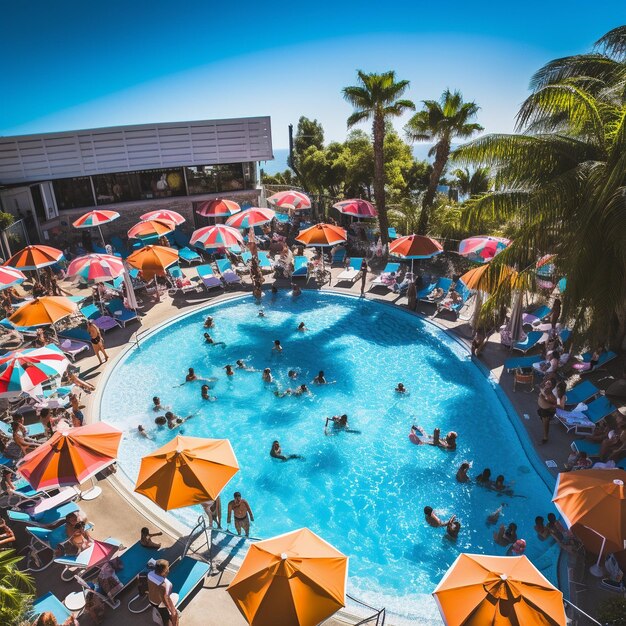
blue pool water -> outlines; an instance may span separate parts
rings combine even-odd
[[[518,536],[527,540],[527,555],[555,583],[553,547],[539,541],[533,531],[534,515],[550,512],[550,491],[532,467],[490,381],[472,363],[465,349],[432,324],[393,307],[327,293],[307,292],[295,300],[287,294],[263,296],[264,319],[257,316],[259,306],[249,297],[238,298],[181,318],[151,335],[119,363],[106,383],[100,417],[125,431],[120,453],[120,466],[134,483],[141,456],[173,437],[177,432],[155,427],[151,399],[156,394],[179,415],[201,412],[182,426],[186,435],[230,439],[241,467],[224,492],[223,511],[234,490],[240,490],[256,516],[251,533],[262,539],[306,525],[349,556],[349,590],[352,595],[423,624],[438,622],[430,593],[460,551],[503,555],[505,549],[495,545],[485,518],[501,504],[506,504],[501,522],[517,522]],[[276,398],[259,373],[239,371],[227,379],[222,368],[240,358],[258,369],[270,367],[280,389],[311,381],[321,368],[335,384],[322,387],[311,386],[314,396]],[[513,484],[516,497],[503,496],[476,486],[458,484],[453,476],[463,460],[473,460],[472,475],[487,466]],[[460,434],[456,452],[411,444],[407,436],[412,423]],[[424,523],[422,509],[429,504],[443,517],[456,514],[463,527],[456,543],[445,538],[443,529],[430,528]],[[200,376],[219,378],[212,391],[219,399],[211,404],[200,399],[200,382],[179,386],[191,365]],[[324,436],[324,417],[347,412],[351,428],[361,432]],[[283,463],[268,456],[272,440],[279,439],[285,453],[299,453],[306,458]],[[217,326],[209,332],[227,347],[203,344],[203,319],[211,313]],[[178,518],[192,525],[200,508],[174,511]],[[153,442],[135,436],[137,424],[150,425]],[[393,389],[400,380],[410,389],[407,397],[398,396]],[[285,348],[281,355],[271,352],[273,340],[279,338]],[[298,382],[287,379],[288,369],[299,371]],[[300,320],[310,329],[303,333],[295,331]]]

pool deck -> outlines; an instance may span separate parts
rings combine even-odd
[[[168,523],[141,499],[129,498],[122,480],[115,477],[99,482],[103,490],[101,497],[89,502],[84,501],[79,504],[94,525],[94,535],[99,538],[114,536],[128,546],[139,538],[139,528],[147,524],[153,532],[158,526],[164,533],[163,544],[171,547],[169,554],[174,557],[182,553],[181,528],[175,523]],[[78,361],[82,377],[97,386],[115,364],[115,358],[124,351],[137,331],[144,332],[180,314],[237,295],[251,292],[249,278],[244,278],[244,285],[224,292],[215,291],[216,295],[190,293],[172,298],[166,296],[158,305],[145,298],[141,324],[129,323],[127,328],[114,329],[105,335],[105,345],[111,358],[107,366],[98,366],[97,357],[91,355]],[[490,338],[479,360],[507,396],[517,416],[518,422],[536,447],[528,452],[537,455],[538,464],[553,459],[561,468],[574,437],[566,434],[560,425],[552,425],[549,443],[540,446],[541,424],[536,415],[536,393],[513,392],[512,376],[503,371],[503,361],[511,353],[499,343],[499,337],[495,335]],[[245,622],[225,590],[234,574],[227,568],[218,568],[218,573],[207,578],[205,584],[183,611],[182,624],[192,624],[245,626]],[[38,596],[51,590],[61,599],[79,587],[74,583],[65,583],[60,580],[58,567],[54,565],[35,576]],[[115,611],[107,610],[103,624],[152,624],[151,611],[133,616],[122,606]],[[472,330],[466,320],[454,320],[444,314],[431,320],[468,345]],[[407,299],[379,287],[366,294],[368,299],[406,307]],[[353,284],[334,282],[342,268],[332,268],[332,286],[324,285],[323,290],[331,289],[343,294],[360,295],[360,280]],[[82,394],[88,422],[97,421],[102,383],[94,394]],[[594,615],[599,594],[589,588],[580,600],[585,609]],[[418,313],[430,319],[434,312],[434,306],[418,302]],[[348,617],[337,616],[324,623],[334,626],[352,622]],[[123,606],[134,594],[134,589],[121,594]],[[607,375],[606,370],[589,376],[595,382]],[[78,291],[67,282],[62,287],[80,295],[88,291]],[[288,281],[280,280],[276,283],[280,290],[289,288]],[[24,539],[22,530],[17,528],[18,548]],[[318,287],[300,279],[302,289]],[[81,624],[92,624],[87,615],[80,617]],[[545,511],[529,511],[528,516],[545,515]],[[266,276],[264,288],[268,288],[274,280]],[[551,469],[555,478],[559,469]],[[392,624],[394,620],[388,617],[386,624]],[[191,275],[193,269],[182,270]],[[369,273],[368,282],[375,276]],[[526,413],[531,419],[522,418]]]

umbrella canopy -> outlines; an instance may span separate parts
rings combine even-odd
[[[310,227],[300,232],[296,240],[308,246],[333,246],[346,241],[347,237],[345,229],[334,225],[322,223]]]
[[[149,498],[165,511],[197,504],[217,497],[226,484],[239,469],[236,457],[228,440],[223,440],[178,436],[164,446],[142,458],[135,491]]]
[[[235,247],[241,246],[244,244],[242,236],[238,230],[229,226],[222,224],[217,224],[198,229],[193,232],[190,241],[190,245],[200,245],[207,249],[213,249]]]
[[[15,268],[8,266],[0,266],[0,291],[22,283],[26,278],[24,274],[19,270]]]
[[[18,470],[34,489],[50,489],[81,484],[92,477],[116,459],[122,432],[103,422],[99,422],[89,425],[55,432],[52,437],[24,457],[18,464]]]
[[[5,397],[19,395],[24,392],[33,395],[38,394],[43,383],[56,376],[61,376],[69,365],[68,359],[59,348],[52,344],[43,348],[27,349],[10,352],[0,357],[0,396]]]
[[[459,254],[475,262],[484,263],[491,261],[497,254],[503,250],[510,244],[510,240],[505,238],[486,236],[476,236],[461,241],[459,245]]]
[[[124,271],[124,265],[122,259],[113,255],[99,254],[90,254],[74,259],[70,264],[67,271],[68,277],[78,276],[82,278],[86,281],[94,281],[98,282],[109,281],[122,275]]]
[[[518,274],[514,269],[509,266],[500,266],[497,271],[494,277],[494,269],[488,263],[483,265],[473,268],[461,276],[460,280],[471,290],[477,290],[489,293],[505,280],[510,278],[514,280]]]
[[[120,544],[113,544],[97,540],[93,540],[92,544],[87,548],[79,553],[76,559],[76,564],[88,568],[92,567],[110,559],[114,554],[120,550]]]
[[[377,209],[369,202],[362,199],[349,199],[337,203],[332,206],[340,212],[354,217],[367,218],[372,218],[377,217]]]
[[[506,557],[460,554],[438,585],[433,593],[446,626],[482,626],[487,625],[508,626],[565,626],[566,622],[562,593],[549,582],[534,566],[526,556]]]
[[[218,199],[204,202],[200,204],[196,211],[197,214],[206,217],[214,218],[219,217],[228,217],[242,210],[241,209],[238,203],[230,200]]]
[[[168,221],[172,222],[176,225],[181,225],[186,221],[184,217],[179,213],[172,210],[163,209],[161,210],[155,210],[144,214],[140,216],[140,219],[144,221],[155,220]]]
[[[277,537],[251,544],[242,564],[227,590],[233,600],[248,623],[254,626],[315,626],[345,606],[345,592],[348,558],[308,529],[301,529]]]
[[[513,297],[513,302],[511,308],[511,316],[505,328],[512,346],[524,337],[523,324],[522,301],[522,290],[515,290]]]
[[[297,210],[306,209],[311,209],[311,202],[309,197],[305,194],[301,192],[292,190],[275,193],[266,200],[275,206],[283,208],[293,208]]]
[[[413,234],[396,239],[389,244],[389,253],[399,257],[415,259],[424,259],[431,258],[443,252],[443,248],[439,242],[429,237],[417,235]]]
[[[131,266],[141,271],[145,281],[150,281],[157,275],[165,275],[166,268],[178,261],[179,255],[177,250],[169,247],[154,245],[147,245],[133,252],[127,259],[127,263]]]
[[[271,209],[255,207],[251,207],[240,212],[227,219],[226,225],[240,229],[245,229],[270,222],[276,215],[275,211]]]
[[[55,264],[64,257],[62,251],[52,247],[43,245],[29,245],[18,252],[8,259],[5,265],[10,266],[24,270],[34,270]]]
[[[110,222],[120,217],[118,212],[110,210],[93,210],[83,215],[73,222],[73,226],[76,228],[89,228],[99,226]]]
[[[596,470],[591,469],[559,474],[553,497],[553,501],[569,527],[580,524],[594,531],[606,540],[606,552],[614,552],[626,549],[626,471],[618,469],[610,470]]]
[[[129,238],[147,238],[163,236],[175,230],[176,224],[170,220],[158,219],[151,219],[149,220],[141,221],[130,229],[127,234]]]
[[[63,296],[42,296],[26,303],[23,305],[9,317],[9,321],[15,325],[22,327],[48,325],[53,324],[60,320],[73,314],[78,310],[77,304],[68,298]]]

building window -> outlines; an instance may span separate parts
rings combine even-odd
[[[186,193],[182,168],[176,168],[174,169],[148,170],[137,172],[142,199],[150,199],[174,196],[184,196]]]
[[[188,190],[190,195],[214,193],[218,192],[218,175],[216,166],[191,166],[185,168]]]
[[[53,187],[57,205],[60,210],[66,210],[94,206],[95,202],[89,177],[77,177],[73,178],[63,179],[53,181]]]
[[[241,163],[236,163],[234,164],[224,164],[218,166],[219,178],[219,187],[218,191],[223,192],[243,190],[245,187],[243,172],[243,168]]]
[[[113,203],[133,201],[141,199],[139,183],[137,176],[131,173],[119,173],[115,174],[106,174],[93,176],[97,205],[104,205]]]

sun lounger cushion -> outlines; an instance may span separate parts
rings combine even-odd
[[[615,411],[616,411],[616,407],[605,396],[601,396],[590,403],[585,413],[589,420],[595,424]]]
[[[595,424],[589,420],[587,416],[583,412],[577,411],[566,411],[557,408],[556,413],[557,419],[561,422],[568,432],[575,429],[576,435],[583,432],[590,433],[594,432]]]
[[[241,279],[239,277],[234,271],[230,262],[228,259],[218,259],[216,262],[220,273],[223,279],[227,284],[240,283]]]
[[[49,612],[53,614],[58,624],[63,624],[73,615],[51,591],[46,594],[36,599],[33,603],[31,616],[32,615],[33,620],[43,613]]]
[[[586,380],[577,384],[570,390],[566,392],[566,405],[572,406],[588,400],[592,397],[598,394],[600,390],[590,381]]]
[[[23,523],[36,524],[43,526],[53,525],[62,521],[69,514],[78,511],[79,509],[75,502],[67,502],[67,503],[46,511],[39,515],[34,516],[24,511],[7,510],[7,515],[9,520]]]
[[[294,259],[294,271],[291,277],[306,277],[307,273],[307,266],[308,260],[306,256],[295,256]]]
[[[122,300],[117,298],[107,302],[107,308],[115,320],[119,322],[124,326],[130,321],[139,320],[136,312],[125,307]]]
[[[572,445],[575,447],[578,452],[586,452],[589,457],[594,457],[599,458],[601,444],[599,443],[586,440],[575,440]]]
[[[523,318],[522,320],[524,325],[528,324],[532,325],[536,322],[541,321],[551,313],[551,308],[545,305],[543,305],[531,312],[523,314]]]
[[[262,251],[258,251],[257,255],[258,257],[259,265],[261,269],[270,270],[272,269],[272,264],[266,252]]]
[[[541,342],[545,334],[541,331],[532,331],[527,334],[526,340],[521,341],[517,342],[513,347],[513,349],[523,352],[526,352],[533,348]]]
[[[194,559],[190,557],[184,557],[180,562],[175,564],[171,571],[168,575],[168,579],[172,582],[172,591],[178,594],[177,606],[183,603],[198,585],[203,582],[210,570],[210,565]]]
[[[531,355],[533,356],[517,357],[512,357],[504,361],[504,368],[509,372],[515,369],[524,368],[531,368],[533,364],[541,361],[542,359],[541,355]]]

